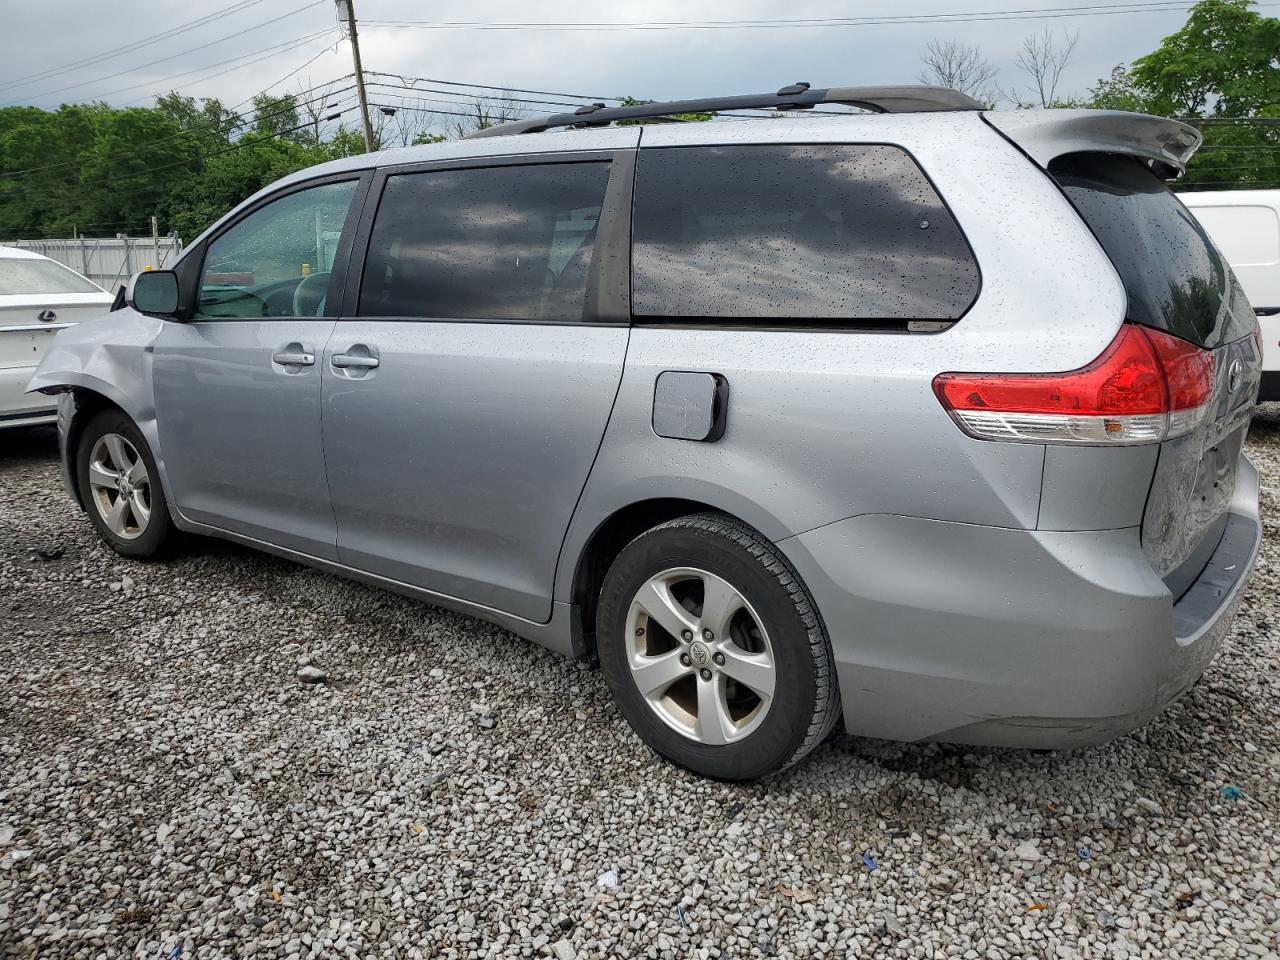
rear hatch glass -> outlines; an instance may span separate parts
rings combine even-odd
[[[1162,444],[1144,518],[1142,536],[1145,554],[1177,598],[1197,577],[1222,536],[1234,487],[1236,468],[1255,401],[1261,368],[1261,352],[1253,335],[1257,321],[1232,270],[1193,215],[1145,164],[1133,158],[1100,154],[1069,154],[1052,161],[1049,170],[1107,253],[1126,288],[1129,321],[1167,332],[1213,352],[1215,361],[1215,388],[1203,421],[1194,431]]]
[[[55,261],[45,259],[0,257],[0,296],[86,293],[103,294],[103,289],[70,269]]]

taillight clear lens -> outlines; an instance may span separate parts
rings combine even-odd
[[[1082,369],[1056,374],[939,374],[932,383],[939,400],[965,432],[979,439],[1045,443],[1136,444],[1156,442],[1191,431],[1202,421],[1213,393],[1214,366],[1212,353],[1165,333],[1126,323],[1102,355]]]

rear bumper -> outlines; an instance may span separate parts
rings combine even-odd
[[[0,428],[24,426],[54,422],[56,410],[55,402],[48,396],[26,393],[27,386],[35,370],[34,366],[0,368]]]
[[[1006,529],[882,515],[853,518],[785,540],[780,544],[810,588],[833,644],[847,730],[854,734],[907,741],[934,740],[1005,746],[1063,748],[1102,742],[1143,724],[1196,682],[1212,660],[1230,626],[1261,542],[1256,469],[1242,457],[1227,530],[1204,570],[1177,603],[1143,556],[1138,529],[1057,532]]]

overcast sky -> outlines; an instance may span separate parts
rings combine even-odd
[[[1024,83],[1013,62],[1025,36],[1044,29],[1080,31],[1076,54],[1063,79],[1063,93],[1081,93],[1116,65],[1147,53],[1184,22],[1189,3],[1155,12],[960,23],[914,23],[751,29],[677,29],[612,31],[436,29],[376,25],[378,20],[513,22],[634,22],[896,16],[1098,6],[1098,0],[865,0],[859,3],[816,2],[799,6],[751,0],[693,3],[683,0],[617,0],[613,3],[480,1],[450,5],[410,0],[355,0],[365,68],[455,81],[602,96],[630,95],[654,99],[764,91],[801,79],[819,86],[916,81],[925,44],[935,37],[977,44],[1001,70],[998,81],[1006,90]],[[150,104],[155,93],[172,89],[235,104],[300,67],[299,72],[272,89],[283,92],[320,83],[351,71],[350,47],[331,33],[291,49],[267,50],[335,26],[334,0],[280,0],[188,0],[183,4],[135,0],[0,0],[0,105],[27,104],[54,108],[58,103],[102,98],[115,105]],[[126,54],[14,84],[20,78],[86,59],[211,14],[209,22]],[[396,102],[398,94],[373,92],[380,102]]]

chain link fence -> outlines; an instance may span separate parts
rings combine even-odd
[[[138,237],[25,240],[9,241],[7,245],[32,251],[55,260],[81,273],[110,292],[126,282],[132,274],[145,268],[159,269],[172,264],[183,247],[181,239],[173,237],[160,237],[157,241],[149,237]]]

